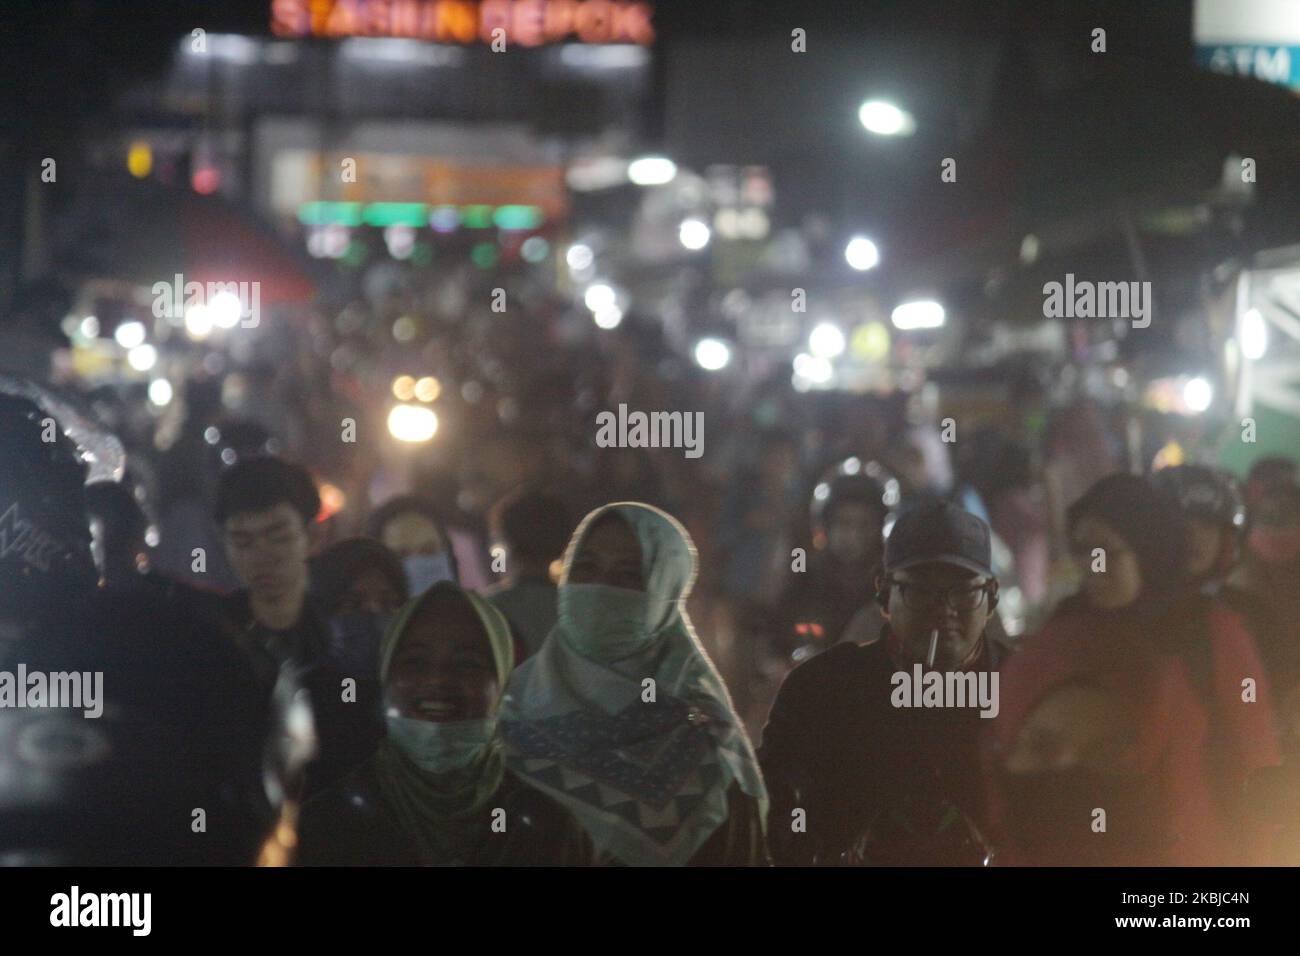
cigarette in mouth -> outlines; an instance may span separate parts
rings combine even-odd
[[[928,667],[933,667],[936,654],[939,635],[938,629],[933,629],[931,636],[926,665]]]

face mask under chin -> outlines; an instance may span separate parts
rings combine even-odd
[[[386,717],[389,740],[417,766],[430,773],[445,773],[463,769],[473,763],[491,742],[496,728],[496,717],[491,717],[449,722],[435,722],[389,713]]]

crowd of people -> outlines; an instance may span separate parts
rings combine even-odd
[[[617,486],[579,521],[583,498],[527,479],[498,498],[475,525],[433,482],[352,517],[365,534],[326,540],[320,491],[309,469],[271,452],[262,432],[222,456],[204,516],[191,507],[161,526],[192,573],[173,574],[151,560],[150,521],[129,484],[84,482],[83,454],[63,435],[50,442],[45,411],[26,398],[2,397],[3,484],[11,496],[4,534],[3,667],[104,673],[103,725],[78,715],[0,709],[12,731],[0,785],[5,853],[17,861],[485,865],[1107,865],[1292,863],[1300,721],[1300,490],[1293,461],[1261,459],[1241,489],[1227,474],[1196,464],[1098,477],[1062,515],[1075,588],[1021,630],[1002,612],[1012,590],[1051,589],[1012,575],[999,519],[973,485],[954,475],[942,490],[923,479],[924,439],[910,440],[892,468],[854,456],[817,475],[806,555],[796,526],[801,448],[789,432],[767,431],[750,470],[732,481],[704,547],[660,501],[622,500]],[[731,635],[702,641],[688,604]],[[762,710],[754,745],[745,708]],[[706,563],[704,604],[691,592]]]

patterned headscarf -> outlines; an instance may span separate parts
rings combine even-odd
[[[684,865],[728,817],[727,793],[733,781],[759,804],[760,819],[766,820],[767,795],[754,751],[720,677],[699,641],[685,612],[685,600],[695,577],[695,549],[685,529],[667,513],[646,504],[625,502],[602,507],[589,514],[574,533],[566,553],[561,591],[568,585],[570,568],[590,528],[612,514],[626,522],[640,543],[646,606],[644,651],[609,663],[581,654],[562,617],[537,654],[514,671],[503,698],[501,718],[510,769],[569,809],[592,837],[597,851],[628,865]]]

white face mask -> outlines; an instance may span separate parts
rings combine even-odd
[[[557,598],[557,614],[571,644],[581,653],[595,660],[616,661],[637,653],[653,643],[653,636],[646,627],[648,595],[643,591],[599,584],[566,584],[559,587]]]
[[[420,768],[432,773],[441,773],[466,767],[486,748],[493,738],[496,728],[496,718],[492,717],[446,722],[437,722],[411,718],[389,713],[386,717],[389,739]]]

